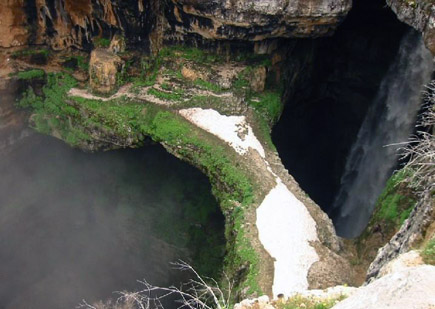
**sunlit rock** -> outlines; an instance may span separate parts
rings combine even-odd
[[[117,74],[122,69],[123,63],[122,59],[108,50],[101,49],[97,49],[93,51],[92,50],[89,66],[90,86],[94,92],[103,94],[107,94],[111,93],[116,90]]]

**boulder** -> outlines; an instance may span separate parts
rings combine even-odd
[[[108,94],[112,93],[116,90],[117,84],[117,75],[122,69],[124,63],[122,59],[113,53],[108,50],[102,49],[97,49],[93,51],[92,50],[89,66],[90,86],[93,91],[100,94]]]
[[[400,271],[389,274],[365,286],[360,288],[351,296],[333,307],[333,309],[377,309],[381,308],[426,309],[435,307],[435,266],[427,265],[407,268]]]
[[[263,92],[265,88],[266,82],[266,78],[267,72],[265,66],[261,66],[256,68],[251,72],[250,81],[250,85],[251,89],[255,92]]]
[[[186,66],[183,66],[181,70],[181,73],[184,78],[190,81],[194,81],[199,78],[200,78],[200,74],[191,68]]]
[[[418,251],[413,250],[406,253],[400,255],[382,267],[379,272],[379,277],[382,277],[389,274],[400,271],[407,268],[424,264],[424,262]]]
[[[115,54],[125,52],[126,48],[126,44],[125,39],[122,35],[116,34],[112,39],[110,43],[109,50]]]

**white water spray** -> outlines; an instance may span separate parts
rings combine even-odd
[[[433,63],[431,54],[424,46],[421,36],[413,31],[403,37],[397,57],[382,82],[376,98],[369,110],[359,131],[357,139],[352,148],[346,162],[345,170],[341,179],[341,187],[334,202],[333,211],[339,212],[334,221],[337,231],[340,236],[351,238],[359,235],[367,225],[378,197],[397,163],[397,150],[399,146],[385,146],[406,141],[412,132],[421,103],[421,93],[423,85],[429,81],[433,68]]]

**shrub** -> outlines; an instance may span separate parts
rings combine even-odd
[[[373,216],[373,220],[377,222],[382,221],[386,224],[387,229],[398,229],[408,217],[416,202],[411,190],[407,188],[407,184],[402,182],[412,173],[407,169],[402,169],[391,176],[386,185],[385,188],[378,199],[376,209]]]
[[[343,295],[338,297],[325,299],[313,297],[306,297],[299,295],[295,295],[286,301],[278,304],[278,309],[297,309],[301,308],[308,309],[327,309],[332,308],[336,304],[346,298]]]
[[[39,69],[33,69],[31,70],[19,72],[18,73],[17,75],[18,79],[22,80],[26,80],[39,79],[44,77],[45,76],[45,72],[43,70]]]
[[[427,264],[435,265],[435,238],[432,238],[425,246],[421,254],[424,261]]]

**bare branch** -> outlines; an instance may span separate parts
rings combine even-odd
[[[226,274],[225,277],[228,281],[228,291],[224,292],[219,286],[216,280],[200,276],[196,270],[186,262],[180,260],[172,264],[175,268],[183,271],[187,271],[193,274],[194,278],[190,280],[179,288],[173,286],[169,287],[160,287],[149,284],[146,280],[137,281],[145,287],[137,292],[116,292],[119,296],[114,305],[110,301],[104,304],[100,302],[96,304],[90,305],[85,300],[76,308],[95,309],[147,309],[164,308],[161,301],[172,295],[178,296],[180,305],[178,308],[199,309],[228,309],[230,304],[232,284]],[[210,285],[206,280],[211,281]]]

